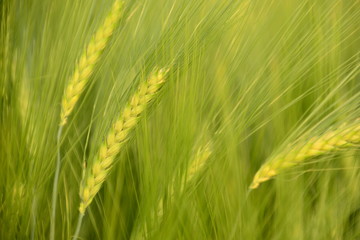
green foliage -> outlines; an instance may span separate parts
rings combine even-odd
[[[360,117],[360,9],[358,0],[243,0],[239,1],[189,0],[170,1],[162,0],[131,1],[125,0],[123,15],[63,130],[60,149],[62,157],[57,206],[56,239],[70,239],[75,231],[80,200],[79,191],[84,162],[91,163],[114,122],[139,84],[144,81],[155,66],[170,67],[167,80],[159,96],[138,123],[128,142],[117,156],[111,172],[85,214],[79,237],[83,239],[136,239],[140,236],[150,239],[356,239],[360,237],[359,147],[312,158],[283,173],[252,191],[248,189],[254,175],[267,158],[286,149],[289,145],[318,135],[333,127]],[[114,1],[26,0],[7,0],[0,3],[0,239],[48,239],[50,226],[51,198],[57,151],[56,136],[59,126],[62,99],[65,88],[84,49],[108,13]],[[198,147],[211,140],[212,153],[196,179],[185,185],[184,176]],[[161,219],[155,217],[160,199],[163,199],[163,215]]]

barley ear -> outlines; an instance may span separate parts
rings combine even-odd
[[[186,172],[182,178],[183,182],[183,186],[180,188],[180,192],[183,192],[184,188],[201,173],[204,169],[208,160],[212,153],[212,142],[208,142],[207,144],[200,147],[196,151],[191,158],[191,161],[189,166]],[[163,215],[163,203],[164,201],[162,197],[159,202],[157,207],[156,214],[158,219],[161,219]],[[175,190],[175,186],[171,183],[169,197],[170,195],[170,200],[173,201]],[[173,178],[172,183],[174,183],[175,180]]]
[[[360,143],[360,119],[356,119],[354,123],[349,124],[345,124],[334,130],[328,131],[321,135],[312,138],[304,144],[299,144],[287,149],[269,160],[261,167],[255,175],[252,184],[250,185],[250,189],[256,189],[261,183],[266,181],[293,166],[295,166],[303,162],[309,158],[326,154],[330,152],[355,146]]]
[[[86,85],[94,70],[95,65],[99,60],[101,56],[103,51],[107,44],[122,14],[122,10],[123,2],[119,0],[116,0],[113,5],[111,10],[109,14],[104,21],[103,25],[98,29],[90,41],[87,47],[84,52],[83,52],[69,81],[62,99],[61,113],[60,118],[61,116],[60,126],[65,125],[69,116],[74,108]]]
[[[204,168],[209,158],[212,153],[212,144],[213,143],[209,142],[205,145],[200,147],[199,148],[192,158],[192,160],[187,170],[186,175],[186,184],[192,181]]]
[[[191,158],[191,162],[183,178],[184,180],[186,176],[186,180],[184,183],[185,186],[198,176],[204,168],[208,160],[212,153],[212,142],[208,142],[207,144],[198,148]],[[164,213],[164,198],[160,198],[158,202],[157,206],[152,217],[155,218],[158,223],[162,222]],[[146,236],[149,236],[150,234],[147,229],[146,224],[144,229],[137,229],[132,239],[137,240],[146,239]],[[169,192],[170,202],[173,201],[175,189],[174,184],[174,180],[172,180],[172,184],[170,186],[170,194]],[[182,192],[183,190],[183,186],[180,190]],[[155,219],[152,220],[155,221]]]
[[[104,181],[105,181],[110,170],[113,165],[115,156],[119,153],[124,144],[129,140],[129,134],[135,127],[138,122],[140,117],[151,101],[153,101],[165,81],[165,77],[167,70],[162,69],[160,70],[154,70],[150,77],[138,87],[137,91],[132,97],[122,112],[119,119],[114,123],[106,139],[101,146],[98,154],[91,165],[88,167],[87,171],[82,180],[80,191],[81,202],[80,205],[79,210],[81,214],[85,213],[86,209],[90,204],[100,189]]]

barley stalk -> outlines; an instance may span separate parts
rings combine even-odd
[[[204,169],[207,162],[212,153],[211,144],[209,141],[206,145],[200,146],[197,150],[193,155],[191,159],[190,164],[187,169],[185,173],[182,177],[182,182],[180,190],[181,194],[187,186],[195,179],[197,178]],[[159,203],[158,210],[158,217],[162,219],[163,211],[162,207],[163,205],[163,199],[161,199]],[[170,196],[171,202],[173,199],[175,194],[175,187],[173,183],[170,187]],[[171,181],[174,182],[175,180]]]
[[[66,124],[68,117],[71,113],[83,91],[88,81],[94,70],[94,66],[99,60],[103,51],[107,44],[121,16],[121,11],[123,3],[119,0],[116,0],[113,5],[111,11],[105,20],[103,24],[97,31],[92,38],[88,45],[86,49],[81,56],[79,61],[76,66],[74,73],[70,79],[62,100],[61,116],[60,127]]]
[[[116,0],[113,4],[110,12],[104,21],[103,25],[95,33],[84,52],[83,52],[71,78],[70,79],[65,91],[62,101],[60,119],[60,124],[57,136],[57,143],[58,149],[52,196],[52,209],[50,223],[50,240],[54,240],[55,236],[56,205],[57,199],[57,191],[61,164],[60,145],[60,141],[63,127],[67,122],[68,117],[74,108],[88,81],[94,70],[94,66],[99,60],[103,51],[107,44],[121,16],[121,11],[123,3],[119,0]]]
[[[186,172],[182,178],[183,183],[180,192],[183,192],[184,188],[192,181],[203,171],[208,160],[212,153],[211,142],[210,142],[205,145],[198,148],[194,155],[192,156],[190,164]],[[156,222],[161,222],[163,218],[164,211],[163,210],[164,199],[162,197],[158,203],[154,217],[157,218]],[[145,226],[143,234],[139,228],[132,239],[137,240],[143,239],[148,237],[149,233],[146,226]],[[173,201],[175,188],[173,183],[170,187],[170,196],[171,202]]]
[[[283,171],[293,166],[295,166],[303,162],[307,159],[313,157],[318,156],[337,150],[353,146],[360,143],[360,119],[356,119],[354,123],[350,124],[345,124],[334,130],[328,131],[321,135],[312,138],[304,144],[294,146],[290,149],[287,149],[269,160],[261,167],[255,175],[252,183],[250,186],[251,190],[257,188],[262,183],[277,175]]]
[[[180,189],[180,193],[182,193],[186,187],[188,185],[204,170],[206,163],[212,153],[211,147],[211,143],[210,142],[198,148],[197,150],[193,155],[191,159],[190,164],[187,169],[186,172],[182,178],[182,185]],[[157,216],[160,220],[161,219],[163,214],[163,199],[160,199],[157,210]],[[173,183],[170,187],[170,196],[171,202],[173,199],[175,194],[175,187]]]
[[[82,180],[80,191],[81,202],[80,205],[79,210],[81,214],[85,213],[87,207],[88,207],[106,179],[109,172],[114,162],[114,158],[120,151],[123,146],[129,139],[129,134],[134,128],[138,122],[141,114],[155,97],[165,81],[165,75],[167,71],[163,70],[154,70],[149,79],[140,85],[136,93],[132,97],[129,103],[123,111],[119,119],[114,123],[112,128],[108,134],[105,142],[101,146],[99,152],[92,165],[88,168],[84,178]]]

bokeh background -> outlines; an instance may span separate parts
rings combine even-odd
[[[125,0],[123,16],[86,89],[63,131],[61,150],[63,155],[59,186],[56,226],[56,239],[70,239],[75,230],[78,213],[80,181],[84,162],[91,163],[110,127],[138,85],[154,67],[170,67],[167,82],[155,102],[143,117],[123,151],[118,155],[110,176],[86,213],[79,239],[136,239],[137,231],[145,231],[144,239],[336,239],[360,239],[360,204],[359,179],[360,156],[358,147],[311,159],[253,190],[248,188],[256,171],[270,156],[301,139],[307,139],[317,134],[360,117],[359,35],[360,5],[359,0],[243,0],[239,1],[195,0]],[[56,134],[59,125],[61,98],[78,59],[91,37],[108,13],[113,1],[95,0],[80,1],[60,0],[1,0],[0,70],[0,239],[48,239],[50,219],[52,186],[57,151]],[[184,186],[181,180],[197,147],[211,141],[212,153],[196,180]],[[158,221],[154,216],[160,198],[164,199],[164,218]],[[171,195],[171,185],[176,191]]]

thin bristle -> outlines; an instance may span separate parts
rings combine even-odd
[[[132,97],[128,104],[123,111],[119,119],[114,123],[112,128],[108,134],[106,140],[102,145],[96,158],[92,165],[87,170],[87,172],[82,180],[80,191],[81,202],[79,210],[82,215],[85,212],[87,207],[88,207],[106,179],[113,164],[115,156],[119,153],[125,142],[129,141],[129,134],[134,128],[138,122],[141,114],[155,97],[165,81],[166,70],[154,70],[149,79],[140,85],[136,93]]]
[[[321,155],[340,149],[353,146],[360,143],[360,119],[358,119],[352,124],[346,124],[334,130],[326,132],[319,136],[314,137],[304,144],[295,146],[290,149],[287,149],[265,163],[256,174],[250,187],[252,189],[257,188],[262,183],[277,175],[281,172],[302,162],[309,158]]]
[[[94,66],[99,60],[103,51],[115,29],[116,26],[121,16],[121,11],[123,4],[121,1],[117,0],[113,5],[111,11],[105,20],[103,24],[97,31],[92,38],[86,49],[82,54],[73,74],[69,81],[62,100],[61,115],[60,127],[61,126],[65,125],[69,116],[74,108],[86,85],[87,85],[88,81],[94,70]]]

